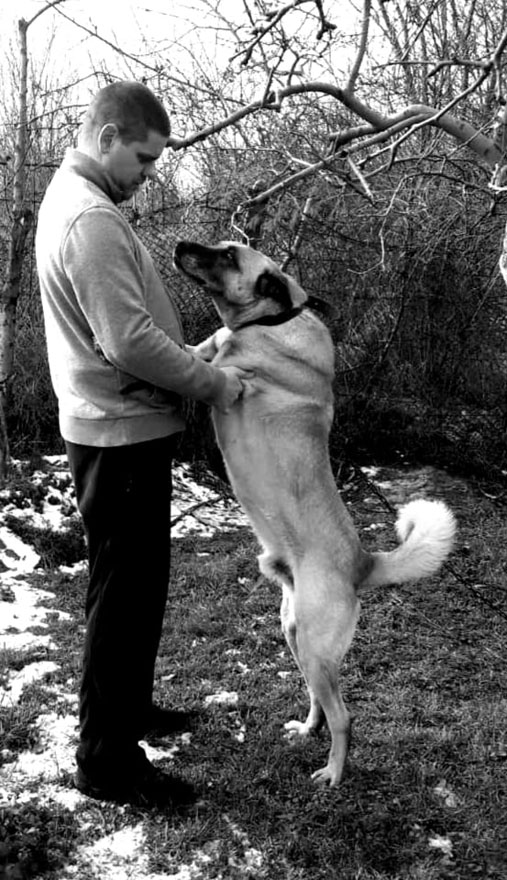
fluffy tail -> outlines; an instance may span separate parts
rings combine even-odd
[[[456,522],[453,514],[443,502],[419,499],[408,503],[400,509],[395,527],[400,541],[400,546],[390,552],[376,552],[371,554],[373,566],[369,573],[359,585],[361,589],[390,584],[398,584],[430,576],[436,573],[451,551],[456,531]]]

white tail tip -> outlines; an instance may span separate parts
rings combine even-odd
[[[445,561],[452,549],[456,532],[456,521],[453,514],[444,502],[432,500],[418,499],[408,503],[400,509],[395,527],[401,544],[394,551],[372,553],[373,567],[361,586],[368,587],[386,584],[398,584],[427,577],[436,573]]]

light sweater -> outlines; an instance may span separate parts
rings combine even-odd
[[[94,446],[124,445],[162,437],[183,430],[181,395],[213,404],[224,386],[226,377],[220,370],[193,357],[184,348],[180,318],[148,252],[118,208],[119,192],[100,164],[87,155],[71,149],[49,185],[40,209],[36,235],[36,258],[43,306],[50,373],[59,406],[60,431],[65,441]]]

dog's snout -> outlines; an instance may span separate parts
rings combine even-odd
[[[211,249],[198,243],[189,241],[179,241],[175,248],[174,255],[174,259],[176,263],[184,268],[188,265],[192,265],[195,267],[208,265],[210,263]]]
[[[179,241],[176,245],[174,249],[173,255],[173,259],[176,266],[182,267],[182,263],[185,256],[190,250],[192,246],[192,242],[183,241]]]
[[[197,245],[191,242],[181,241],[175,246],[173,259],[176,266],[184,271],[187,271],[192,268],[198,266],[199,262],[198,256],[196,252]]]
[[[173,260],[176,268],[200,285],[208,286],[213,280],[213,270],[215,258],[214,251],[210,248],[192,241],[179,241],[174,250]]]

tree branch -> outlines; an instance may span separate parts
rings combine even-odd
[[[189,147],[237,123],[242,119],[255,113],[259,110],[279,110],[281,102],[287,98],[295,95],[311,93],[327,94],[342,103],[357,114],[371,123],[377,130],[383,128],[385,123],[382,116],[369,108],[353,95],[349,94],[344,90],[332,84],[324,82],[311,82],[287,86],[241,108],[224,118],[184,138],[170,137],[167,144],[175,151]]]
[[[325,32],[333,29],[336,27],[325,19],[321,0],[293,0],[280,9],[265,13],[269,23],[263,28],[256,28],[255,36],[247,48],[243,48],[230,58],[230,62],[244,54],[241,64],[245,67],[250,62],[254,49],[258,46],[269,32],[273,30],[280,21],[292,10],[305,4],[310,2],[316,4],[320,16],[321,27],[317,35],[317,39],[321,38]]]
[[[26,21],[26,28],[30,27],[36,20],[40,16],[48,10],[48,9],[55,8],[66,0],[53,0],[45,6],[38,11],[29,21]]]
[[[168,73],[159,65],[148,64],[140,58],[125,51],[111,41],[102,36],[96,31],[77,21],[68,15],[64,13],[61,9],[57,9],[58,14],[75,26],[107,46],[121,56],[140,65],[147,70],[159,76],[162,71],[165,79],[187,89],[189,85],[188,80],[184,80]],[[213,92],[193,83],[192,88],[196,91],[211,97],[215,97]],[[56,1],[48,6],[54,6],[66,0],[54,0]]]
[[[359,73],[367,48],[371,10],[371,0],[364,0],[363,15],[360,42],[354,63],[347,84],[346,89],[349,93],[353,93]]]
[[[440,128],[471,149],[494,169],[505,159],[497,137],[495,142],[482,134],[469,124],[453,117],[449,111],[458,103],[476,91],[498,65],[501,56],[507,44],[507,30],[503,33],[491,58],[485,63],[480,64],[482,71],[472,84],[439,110],[424,104],[410,106],[394,116],[386,118],[358,99],[352,91],[366,46],[370,8],[370,0],[365,1],[361,44],[349,80],[349,87],[344,89],[326,82],[313,82],[288,86],[242,108],[223,119],[185,138],[172,138],[168,143],[174,150],[183,149],[216,133],[248,116],[261,110],[279,109],[283,100],[296,95],[315,93],[331,96],[368,123],[331,136],[334,150],[327,156],[282,180],[247,202],[244,207],[262,204],[277,193],[293,184],[330,166],[335,159],[338,148],[351,141],[364,136],[370,138],[355,146],[350,152],[366,148],[374,143],[391,137],[398,132],[405,130],[401,137],[389,147],[393,154],[403,142],[420,129],[430,125]],[[353,173],[358,174],[358,166],[352,165]],[[507,118],[504,113],[503,126],[507,125]],[[285,12],[295,5],[279,10]],[[347,155],[342,149],[340,156]]]

